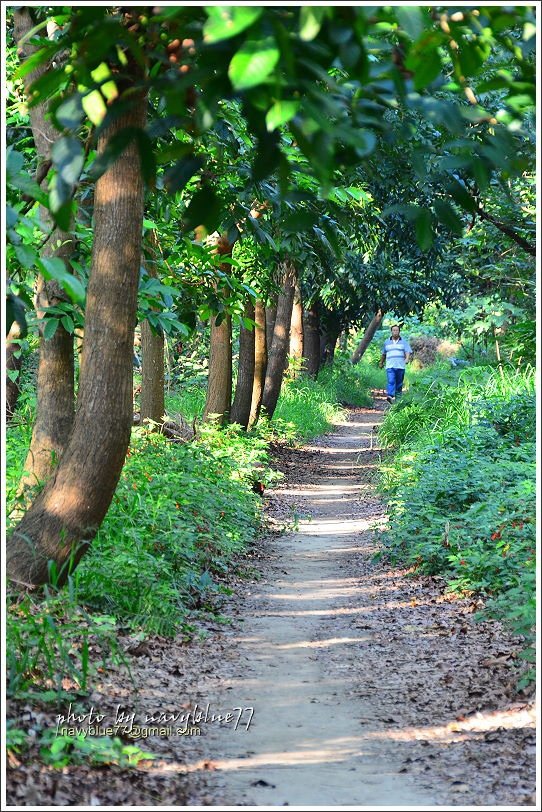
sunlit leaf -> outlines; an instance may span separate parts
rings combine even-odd
[[[231,60],[228,70],[228,75],[235,90],[243,90],[260,85],[272,72],[280,59],[280,52],[273,37],[268,37],[262,40],[246,42]]]
[[[205,8],[208,18],[203,28],[204,41],[208,43],[212,43],[233,37],[253,24],[261,16],[263,9],[256,7],[205,6]]]

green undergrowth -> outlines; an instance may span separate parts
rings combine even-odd
[[[482,596],[485,606],[479,616],[501,620],[527,643],[521,657],[534,663],[535,585],[535,400],[533,373],[507,369],[501,374],[490,366],[457,371],[440,369],[421,374],[406,395],[388,411],[379,435],[392,451],[381,467],[381,485],[389,501],[390,517],[389,531],[383,536],[383,551],[392,561],[414,566],[415,571],[445,576],[451,591]],[[534,675],[529,668],[521,679],[524,686]]]
[[[116,642],[120,633],[142,638],[150,634],[192,636],[199,617],[219,617],[224,596],[230,593],[229,575],[243,560],[239,557],[255,540],[262,524],[262,499],[251,489],[255,478],[269,487],[280,478],[269,459],[269,443],[292,443],[324,432],[344,408],[339,403],[364,404],[368,402],[363,378],[358,372],[339,368],[322,370],[319,382],[300,377],[285,382],[275,418],[271,422],[263,418],[255,429],[247,434],[234,425],[221,429],[211,425],[199,425],[195,441],[180,444],[142,428],[134,428],[123,471],[109,511],[88,553],[70,576],[65,587],[24,596],[8,595],[7,633],[8,649],[8,695],[56,703],[87,694],[106,663],[122,663],[126,661]],[[7,508],[9,512],[15,504],[17,484],[23,468],[33,423],[33,402],[28,399],[7,432]],[[191,421],[202,413],[205,392],[195,385],[167,396],[168,414],[179,414]]]
[[[360,368],[354,368],[346,359],[339,359],[333,364],[322,368],[316,381],[304,375],[285,381],[273,418],[272,424],[278,427],[278,431],[292,438],[307,439],[318,435],[328,430],[333,421],[345,415],[345,406],[368,406],[372,403],[369,393],[369,380]]]

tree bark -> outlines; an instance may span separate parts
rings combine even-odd
[[[278,401],[285,368],[285,364],[289,343],[289,335],[291,322],[293,301],[295,291],[296,269],[288,260],[283,266],[284,272],[282,289],[277,302],[277,309],[272,341],[268,356],[268,361],[262,405],[270,419],[273,415]]]
[[[132,421],[132,359],[141,249],[144,191],[138,147],[132,141],[97,182],[95,195],[93,255],[87,293],[85,336],[81,366],[77,410],[68,445],[58,466],[19,524],[8,539],[6,561],[7,576],[16,584],[30,587],[45,583],[54,576],[55,583],[62,584],[88,548],[108,509],[118,483],[130,437]],[[132,96],[130,108],[120,113],[105,129],[98,141],[98,154],[102,154],[111,138],[125,127],[144,128],[147,98],[141,94]]]
[[[272,341],[277,312],[277,302],[276,298],[272,298],[268,304],[265,309],[265,322],[266,334],[269,339],[269,345],[268,350],[270,350],[270,346]]]
[[[317,304],[313,304],[310,308],[304,311],[303,316],[304,346],[305,368],[308,375],[316,380],[320,366],[320,329],[318,308]]]
[[[300,285],[298,280],[295,287],[290,333],[290,337],[289,356],[297,362],[294,371],[294,376],[296,375],[301,365],[303,358],[304,346],[303,323],[303,310]]]
[[[21,331],[19,323],[14,321],[6,338],[6,400],[5,405],[7,422],[13,417],[20,392],[20,373],[22,364],[21,347],[18,341]],[[15,377],[10,377],[10,373],[17,373]]]
[[[340,327],[330,327],[327,331],[322,334],[320,346],[321,352],[321,361],[322,365],[331,364],[333,361],[337,343],[340,332]]]
[[[267,366],[266,312],[263,301],[258,299],[255,304],[255,313],[254,318],[256,325],[254,339],[255,343],[254,356],[254,375],[252,391],[252,397],[249,420],[249,428],[256,424],[258,420],[260,412]]]
[[[230,315],[219,314],[211,319],[211,328],[208,383],[206,401],[203,416],[204,421],[211,419],[216,420],[222,425],[228,422],[231,409],[232,387],[232,338],[231,319]],[[214,240],[216,253],[223,256],[231,256],[234,244],[229,242],[226,235],[216,235],[210,239]],[[229,273],[230,267],[227,262],[219,266],[224,273]]]
[[[255,333],[253,328],[248,329],[242,323],[240,328],[238,374],[234,401],[232,407],[230,419],[232,423],[237,423],[247,430],[250,414],[254,379],[255,359]],[[253,321],[255,316],[255,307],[252,301],[248,301],[245,306],[244,317]]]
[[[360,361],[373,338],[375,333],[379,328],[382,322],[385,313],[379,308],[365,329],[363,337],[359,343],[351,357],[352,364],[356,364]]]
[[[141,325],[141,377],[140,412],[140,424],[143,425],[145,420],[151,420],[150,428],[154,430],[157,427],[152,424],[162,424],[165,412],[164,375],[164,340],[163,335],[159,335],[153,332],[146,318]]]
[[[46,340],[43,335],[44,323],[40,327],[40,356],[37,379],[37,403],[36,418],[29,450],[20,484],[20,492],[24,494],[30,486],[46,481],[66,448],[74,417],[74,375],[73,336],[59,323],[54,336]],[[47,104],[43,103],[30,108],[29,112],[32,132],[38,156],[45,162],[50,162],[52,147],[60,135],[46,116]],[[56,281],[46,281],[39,275],[36,284],[35,305],[38,318],[43,318],[46,307],[56,305],[68,299]],[[59,257],[68,265],[74,249],[74,242],[67,233],[54,229],[42,252],[43,257]],[[29,9],[21,6],[14,14],[14,35],[18,41],[30,32],[34,25]],[[46,63],[26,75],[26,89],[49,69]],[[40,206],[40,219],[46,229],[53,229],[53,222],[48,210]],[[27,42],[19,52],[21,59],[30,56],[36,49]]]
[[[213,317],[211,323],[211,331],[207,396],[202,420],[214,419],[222,425],[228,422],[231,405],[232,383],[232,344],[231,317],[227,315],[222,317],[222,321],[217,325],[217,317]]]

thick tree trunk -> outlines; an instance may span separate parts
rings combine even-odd
[[[253,328],[247,329],[242,323],[240,328],[238,374],[234,401],[232,407],[230,419],[232,423],[237,423],[247,429],[249,421],[251,407],[255,364],[255,334]],[[244,312],[244,318],[254,321],[255,309],[253,302],[248,300]]]
[[[320,366],[320,329],[318,308],[315,303],[312,307],[304,311],[303,316],[304,346],[305,368],[308,375],[316,380]]]
[[[164,375],[164,337],[153,332],[147,320],[141,324],[141,377],[140,412],[140,422],[142,426],[145,420],[151,421],[150,428],[155,429],[154,424],[162,424],[165,412]]]
[[[283,286],[278,299],[276,317],[271,346],[268,352],[268,362],[262,404],[268,416],[272,418],[278,401],[284,373],[287,353],[289,345],[289,337],[296,278],[295,267],[288,261],[283,264],[284,271]]]
[[[74,375],[73,338],[60,323],[53,337],[46,340],[43,335],[43,322],[40,327],[40,357],[37,380],[37,401],[36,420],[19,490],[24,494],[29,487],[46,481],[66,448],[74,417]],[[50,162],[52,147],[60,135],[46,116],[47,104],[40,104],[30,108],[29,112],[32,132],[38,156],[45,162]],[[36,286],[35,305],[38,318],[43,318],[45,307],[58,305],[67,298],[57,283],[38,276]],[[74,242],[68,234],[55,229],[43,249],[42,257],[60,257],[69,266],[68,261],[73,254]],[[29,8],[20,7],[14,14],[14,35],[17,40],[28,34],[34,26]],[[47,72],[49,66],[45,64],[30,72],[25,79],[27,87]],[[46,208],[40,207],[40,217],[45,229],[53,229],[53,222]],[[36,50],[26,41],[18,53],[21,59],[28,57]]]
[[[137,145],[133,141],[97,182],[95,194],[93,256],[87,294],[85,333],[76,416],[69,442],[60,462],[46,485],[8,539],[6,561],[7,576],[16,584],[29,586],[43,584],[53,576],[60,585],[88,548],[108,509],[118,483],[130,437],[132,421],[132,359],[141,249],[144,190]],[[147,98],[132,96],[130,109],[119,114],[103,132],[98,143],[98,153],[102,155],[110,138],[126,127],[144,128]]]
[[[260,412],[267,366],[266,312],[265,307],[262,300],[256,300],[254,320],[256,324],[254,339],[255,344],[254,353],[254,375],[252,391],[252,396],[249,420],[249,428],[256,424],[258,420]]]
[[[303,310],[300,285],[298,281],[295,286],[294,300],[293,304],[290,335],[290,339],[289,356],[295,360],[296,364],[294,375],[296,374],[302,362],[304,350],[303,319]]]
[[[6,338],[6,400],[5,404],[6,412],[6,421],[8,421],[13,417],[20,392],[20,373],[22,364],[21,347],[18,340],[21,332],[20,325],[14,321]]]
[[[383,320],[384,312],[379,308],[367,326],[364,333],[363,337],[359,343],[351,357],[352,364],[356,364],[359,363],[376,332],[379,328]]]

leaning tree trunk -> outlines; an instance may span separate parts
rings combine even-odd
[[[155,424],[162,424],[165,412],[164,375],[164,340],[163,335],[159,335],[153,332],[146,318],[141,325],[141,383],[140,406],[140,424],[143,425],[145,420],[150,421],[150,429],[156,428]]]
[[[19,342],[19,338],[21,334],[21,325],[16,321],[14,321],[6,338],[6,354],[5,358],[6,366],[6,398],[5,402],[6,418],[7,422],[13,417],[20,392],[20,374],[22,363],[21,347]]]
[[[249,420],[249,428],[256,424],[258,420],[260,412],[267,366],[266,311],[262,300],[258,299],[255,304],[255,309],[254,320],[256,324],[254,335],[254,374],[252,390],[252,396]]]
[[[299,282],[296,282],[295,289],[291,323],[289,354],[297,363],[294,369],[294,375],[296,374],[302,362],[304,349],[303,320],[303,310],[300,285]]]
[[[239,424],[247,430],[250,415],[254,377],[255,359],[255,333],[252,327],[248,328],[242,323],[240,329],[238,372],[235,396],[231,411],[230,422]],[[244,318],[254,321],[255,307],[252,301],[247,301],[244,312]]]
[[[304,350],[305,368],[308,375],[316,380],[320,366],[320,334],[319,315],[317,305],[315,304],[303,312]]]
[[[53,576],[61,585],[88,548],[110,505],[120,476],[129,441],[132,422],[132,361],[134,326],[136,320],[144,194],[137,143],[133,140],[96,183],[94,210],[95,224],[92,262],[87,294],[85,337],[82,358],[77,410],[68,445],[58,466],[7,541],[6,567],[8,578],[19,585],[33,586],[45,583]],[[130,108],[119,113],[98,139],[98,154],[103,154],[110,139],[126,127],[141,129],[145,126],[146,96],[132,96]]]
[[[273,416],[278,400],[282,383],[289,344],[289,337],[296,278],[296,269],[290,262],[284,262],[284,273],[282,289],[278,299],[276,317],[271,345],[268,354],[268,362],[263,395],[262,405],[269,417]]]
[[[36,418],[30,447],[24,467],[25,472],[20,484],[20,492],[25,493],[28,487],[46,481],[66,448],[74,417],[74,375],[73,338],[59,322],[54,337],[46,340],[43,335],[44,323],[40,324],[40,356],[37,379],[37,403]],[[60,135],[46,115],[48,106],[43,103],[30,108],[30,122],[37,153],[42,161],[37,180],[43,181],[51,160],[51,148]],[[53,231],[42,252],[43,257],[60,257],[69,266],[68,261],[73,254],[74,244],[69,235],[53,227],[53,222],[48,210],[40,206],[40,217],[44,226]],[[43,318],[47,306],[56,306],[67,298],[57,283],[38,276],[36,286],[35,305],[38,318]],[[14,13],[14,35],[18,41],[32,30],[34,24],[28,8],[20,7]],[[27,90],[31,84],[48,71],[46,63],[27,74],[25,81]],[[36,50],[27,40],[18,54],[23,59],[28,57]]]
[[[376,332],[379,328],[382,322],[384,314],[381,308],[379,308],[367,326],[364,333],[363,337],[359,343],[351,357],[352,364],[356,364],[359,363]]]

